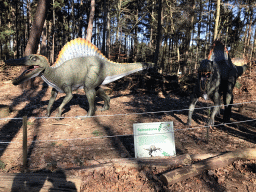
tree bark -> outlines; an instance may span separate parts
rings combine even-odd
[[[47,30],[46,25],[47,27],[46,22],[47,21],[45,21],[42,33],[42,41],[40,49],[41,47],[40,52],[40,54],[46,56],[47,54],[47,47],[46,42],[47,44],[46,40],[47,42]]]
[[[87,31],[86,40],[89,40],[87,41],[91,42],[92,37],[93,23],[95,11],[95,0],[91,0],[91,7],[89,19]]]
[[[158,21],[157,36],[157,41],[156,48],[154,56],[154,60],[155,66],[157,66],[158,58],[159,53],[162,41],[162,22],[161,24],[162,18],[162,0],[157,1],[159,2],[158,13]]]
[[[107,18],[108,10],[106,4],[106,0],[104,0],[103,3],[103,9],[104,13],[103,20],[103,37],[102,48],[102,52],[105,56],[106,54],[106,28],[107,24],[106,26]]]
[[[50,59],[50,63],[53,64],[54,62],[55,48],[55,8],[53,8],[53,16],[52,20],[53,18],[52,29],[52,47]],[[54,4],[54,0],[53,0],[53,4]]]
[[[80,11],[79,11],[80,17],[79,15],[79,20],[78,33],[78,37],[82,37],[82,33],[83,23],[83,16],[84,10],[83,12],[84,7],[83,4],[83,0],[80,0],[80,6],[79,10],[82,10]]]
[[[46,16],[46,14],[48,7],[50,4],[50,0],[39,0],[38,3],[35,16],[30,33],[27,45],[25,51],[24,56],[27,56],[31,54],[36,54],[38,49],[38,44],[39,44],[42,31]],[[33,81],[30,80],[20,85],[22,89],[28,86],[33,87]],[[27,69],[24,66],[23,70]]]
[[[46,13],[47,9],[50,4],[50,0],[39,0],[34,20],[32,26],[30,34],[27,45],[25,51],[24,55],[26,56],[37,52],[39,41],[40,43],[40,39],[44,23],[46,17]]]
[[[106,50],[106,54],[107,58],[110,58],[110,37],[111,39],[110,32],[110,14],[111,13],[107,12],[107,40],[106,44],[107,44]]]
[[[220,0],[217,0],[216,11],[215,27],[214,34],[214,42],[217,38],[218,32],[219,21],[220,15]]]

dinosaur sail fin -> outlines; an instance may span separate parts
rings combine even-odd
[[[101,53],[97,47],[90,42],[85,39],[81,38],[76,38],[78,39],[71,40],[70,42],[66,43],[59,53],[58,57],[55,62],[53,67],[57,67],[69,60],[80,57],[93,56],[97,56],[100,58],[107,60],[107,58]]]
[[[224,61],[225,62],[227,66],[231,67],[229,68],[233,67],[233,63],[232,63],[228,53],[228,51],[224,44],[221,41],[217,40],[213,43],[213,45],[210,51],[208,58],[208,60],[213,61],[219,64],[220,66],[222,61],[223,62]]]
[[[208,60],[213,61],[228,60],[228,51],[224,45],[219,41],[215,41],[213,44],[212,49],[210,51],[208,58]]]

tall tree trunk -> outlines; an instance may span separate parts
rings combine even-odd
[[[93,23],[95,11],[95,0],[91,0],[91,7],[89,19],[87,30],[86,40],[87,40],[91,42],[92,37]]]
[[[122,0],[120,0],[118,1],[117,14],[117,23],[116,38],[116,42],[120,41],[119,40],[120,25],[121,10],[121,8]]]
[[[17,2],[15,5],[15,9],[12,7],[10,7],[11,11],[10,9],[11,13],[11,18],[8,18],[11,20],[9,28],[11,28],[12,24],[14,24],[15,26],[14,25],[16,31],[17,31],[17,27],[16,24],[17,26],[16,22],[17,24],[17,17],[15,17],[16,13]],[[11,39],[13,43],[13,46],[14,58],[17,58],[17,37],[16,39],[17,33],[15,37],[15,35],[11,36]]]
[[[25,32],[24,30],[22,31],[23,35],[22,39],[23,37],[22,44],[21,55],[23,55],[25,50],[26,36],[26,32],[25,34],[26,28],[25,26]],[[22,20],[22,24],[21,23],[20,21],[20,26],[25,25],[25,11],[24,4],[22,4],[22,13],[23,19]]]
[[[195,0],[194,0],[191,2],[191,6],[192,10],[190,14],[191,15],[190,24],[189,22],[188,27],[186,31],[185,41],[184,50],[185,54],[184,63],[182,67],[184,68],[182,69],[184,73],[186,72],[186,68],[187,62],[189,56],[189,52],[191,40],[191,36],[194,28],[195,14]]]
[[[18,25],[18,18],[20,18],[20,16],[19,7],[18,9],[19,5],[18,1],[16,1],[15,6],[16,11],[15,15],[16,21],[15,20],[16,30],[16,57],[19,58],[20,56],[19,51],[20,45],[19,34],[19,30],[20,32]]]
[[[152,48],[153,42],[153,25],[154,17],[153,19],[154,13],[154,6],[155,2],[153,0],[152,4],[151,13],[151,17],[150,32],[150,36],[149,47],[152,51],[153,49],[152,50],[153,46]]]
[[[67,30],[68,41],[70,41],[70,36],[71,38],[70,31],[70,16],[69,18],[70,14],[70,7],[69,2],[67,3],[68,9],[68,13],[67,20],[68,18],[67,23],[68,27],[67,29],[68,31]]]
[[[47,38],[47,42],[50,42],[51,38],[52,23],[51,21],[47,21],[47,26],[48,24],[47,31],[47,35],[48,33]],[[48,57],[50,61],[51,53],[50,48],[47,53],[47,59]]]
[[[46,44],[47,38],[47,32],[46,25],[47,27],[46,22],[47,21],[45,21],[42,33],[42,40],[40,52],[41,55],[47,56],[47,48]]]
[[[50,0],[39,0],[38,3],[34,19],[30,33],[27,45],[25,51],[24,56],[28,56],[28,55],[37,53],[38,48],[38,44],[39,44],[42,31],[46,16],[46,12],[48,7],[50,4]],[[22,89],[28,86],[29,84],[29,88],[34,86],[33,81],[32,79],[32,81],[28,81],[22,84],[21,87]],[[24,68],[25,70],[25,67]]]
[[[24,55],[26,56],[37,52],[38,46],[40,39],[44,23],[46,17],[46,13],[47,9],[50,4],[50,0],[39,0],[38,3],[38,4],[31,30],[27,45],[25,50],[25,54]]]
[[[196,69],[198,61],[199,47],[201,47],[201,38],[200,40],[201,30],[202,17],[203,5],[202,0],[200,0],[200,8],[199,19],[197,33],[197,48],[196,61],[194,67],[194,69]]]
[[[206,41],[205,56],[203,57],[207,58],[208,45],[211,43],[211,23],[212,17],[211,12],[212,8],[212,4],[211,0],[209,0],[208,5],[209,3],[208,10],[208,19],[206,31]]]
[[[53,64],[54,62],[55,48],[55,8],[53,8],[53,21],[52,25],[53,23],[52,28],[52,47],[51,54],[50,63]],[[53,0],[53,5],[54,3],[54,1],[56,0]]]
[[[218,39],[217,38],[218,32],[219,21],[220,15],[220,0],[217,0],[216,9],[216,16],[215,23],[214,36],[214,40]]]
[[[139,16],[139,12],[138,8],[139,4],[139,1],[138,0],[136,1],[137,5],[135,19],[135,24],[136,26],[134,28],[134,39],[133,54],[133,62],[136,62],[137,60],[137,56],[138,48],[137,50],[138,44],[138,27],[137,23],[138,25]]]
[[[106,54],[107,58],[110,58],[110,24],[111,20],[110,17],[110,13],[108,10],[107,15],[107,41]]]
[[[244,47],[243,54],[243,58],[245,58],[246,54],[246,48],[248,36],[249,26],[249,24],[246,24],[246,29],[244,35],[243,39],[244,37]]]
[[[79,17],[79,24],[78,33],[78,37],[82,37],[82,30],[83,24],[82,26],[83,22],[83,8],[84,10],[83,4],[83,0],[80,0],[80,5],[79,10],[82,10],[80,11],[79,12],[80,16]]]
[[[108,10],[106,4],[106,0],[104,0],[103,3],[103,13],[104,11],[103,20],[103,39],[102,48],[102,52],[105,56],[106,54],[106,28],[107,24],[106,26],[107,18]]]
[[[248,36],[246,44],[245,43],[246,51],[245,58],[248,58],[249,60],[249,54],[250,56],[249,49],[250,51],[250,46],[252,31],[251,29],[253,20],[253,11],[250,5],[249,8],[250,6],[249,11],[249,22],[248,20],[249,25],[248,32]]]
[[[158,58],[159,53],[162,41],[162,22],[161,24],[162,18],[162,0],[157,1],[159,2],[158,11],[158,20],[157,35],[157,41],[156,48],[154,56],[154,60],[155,66],[157,66]]]
[[[30,7],[30,2],[31,1],[27,0],[27,10],[26,8],[27,14],[27,24],[26,28],[27,32],[26,31],[27,37],[25,38],[29,39],[30,31],[31,20],[30,15],[30,10],[31,12]]]
[[[252,58],[256,57],[256,29],[255,27],[254,38],[254,39],[252,47],[252,51],[251,58]]]
[[[71,34],[71,38],[74,39],[76,34],[75,31],[75,25],[74,10],[74,0],[72,0],[71,3],[71,15],[72,23],[70,24],[72,24],[71,28],[72,30]]]

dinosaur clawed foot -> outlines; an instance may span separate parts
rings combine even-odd
[[[111,107],[107,106],[104,105],[101,109],[101,111],[105,111],[110,109],[109,108]]]
[[[57,113],[55,117],[57,117],[54,119],[58,121],[62,119],[64,118],[61,118],[61,114]]]

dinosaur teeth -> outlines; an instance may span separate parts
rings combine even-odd
[[[27,71],[26,72],[32,71],[40,67],[36,65],[33,66],[31,66],[26,70],[23,72]]]

